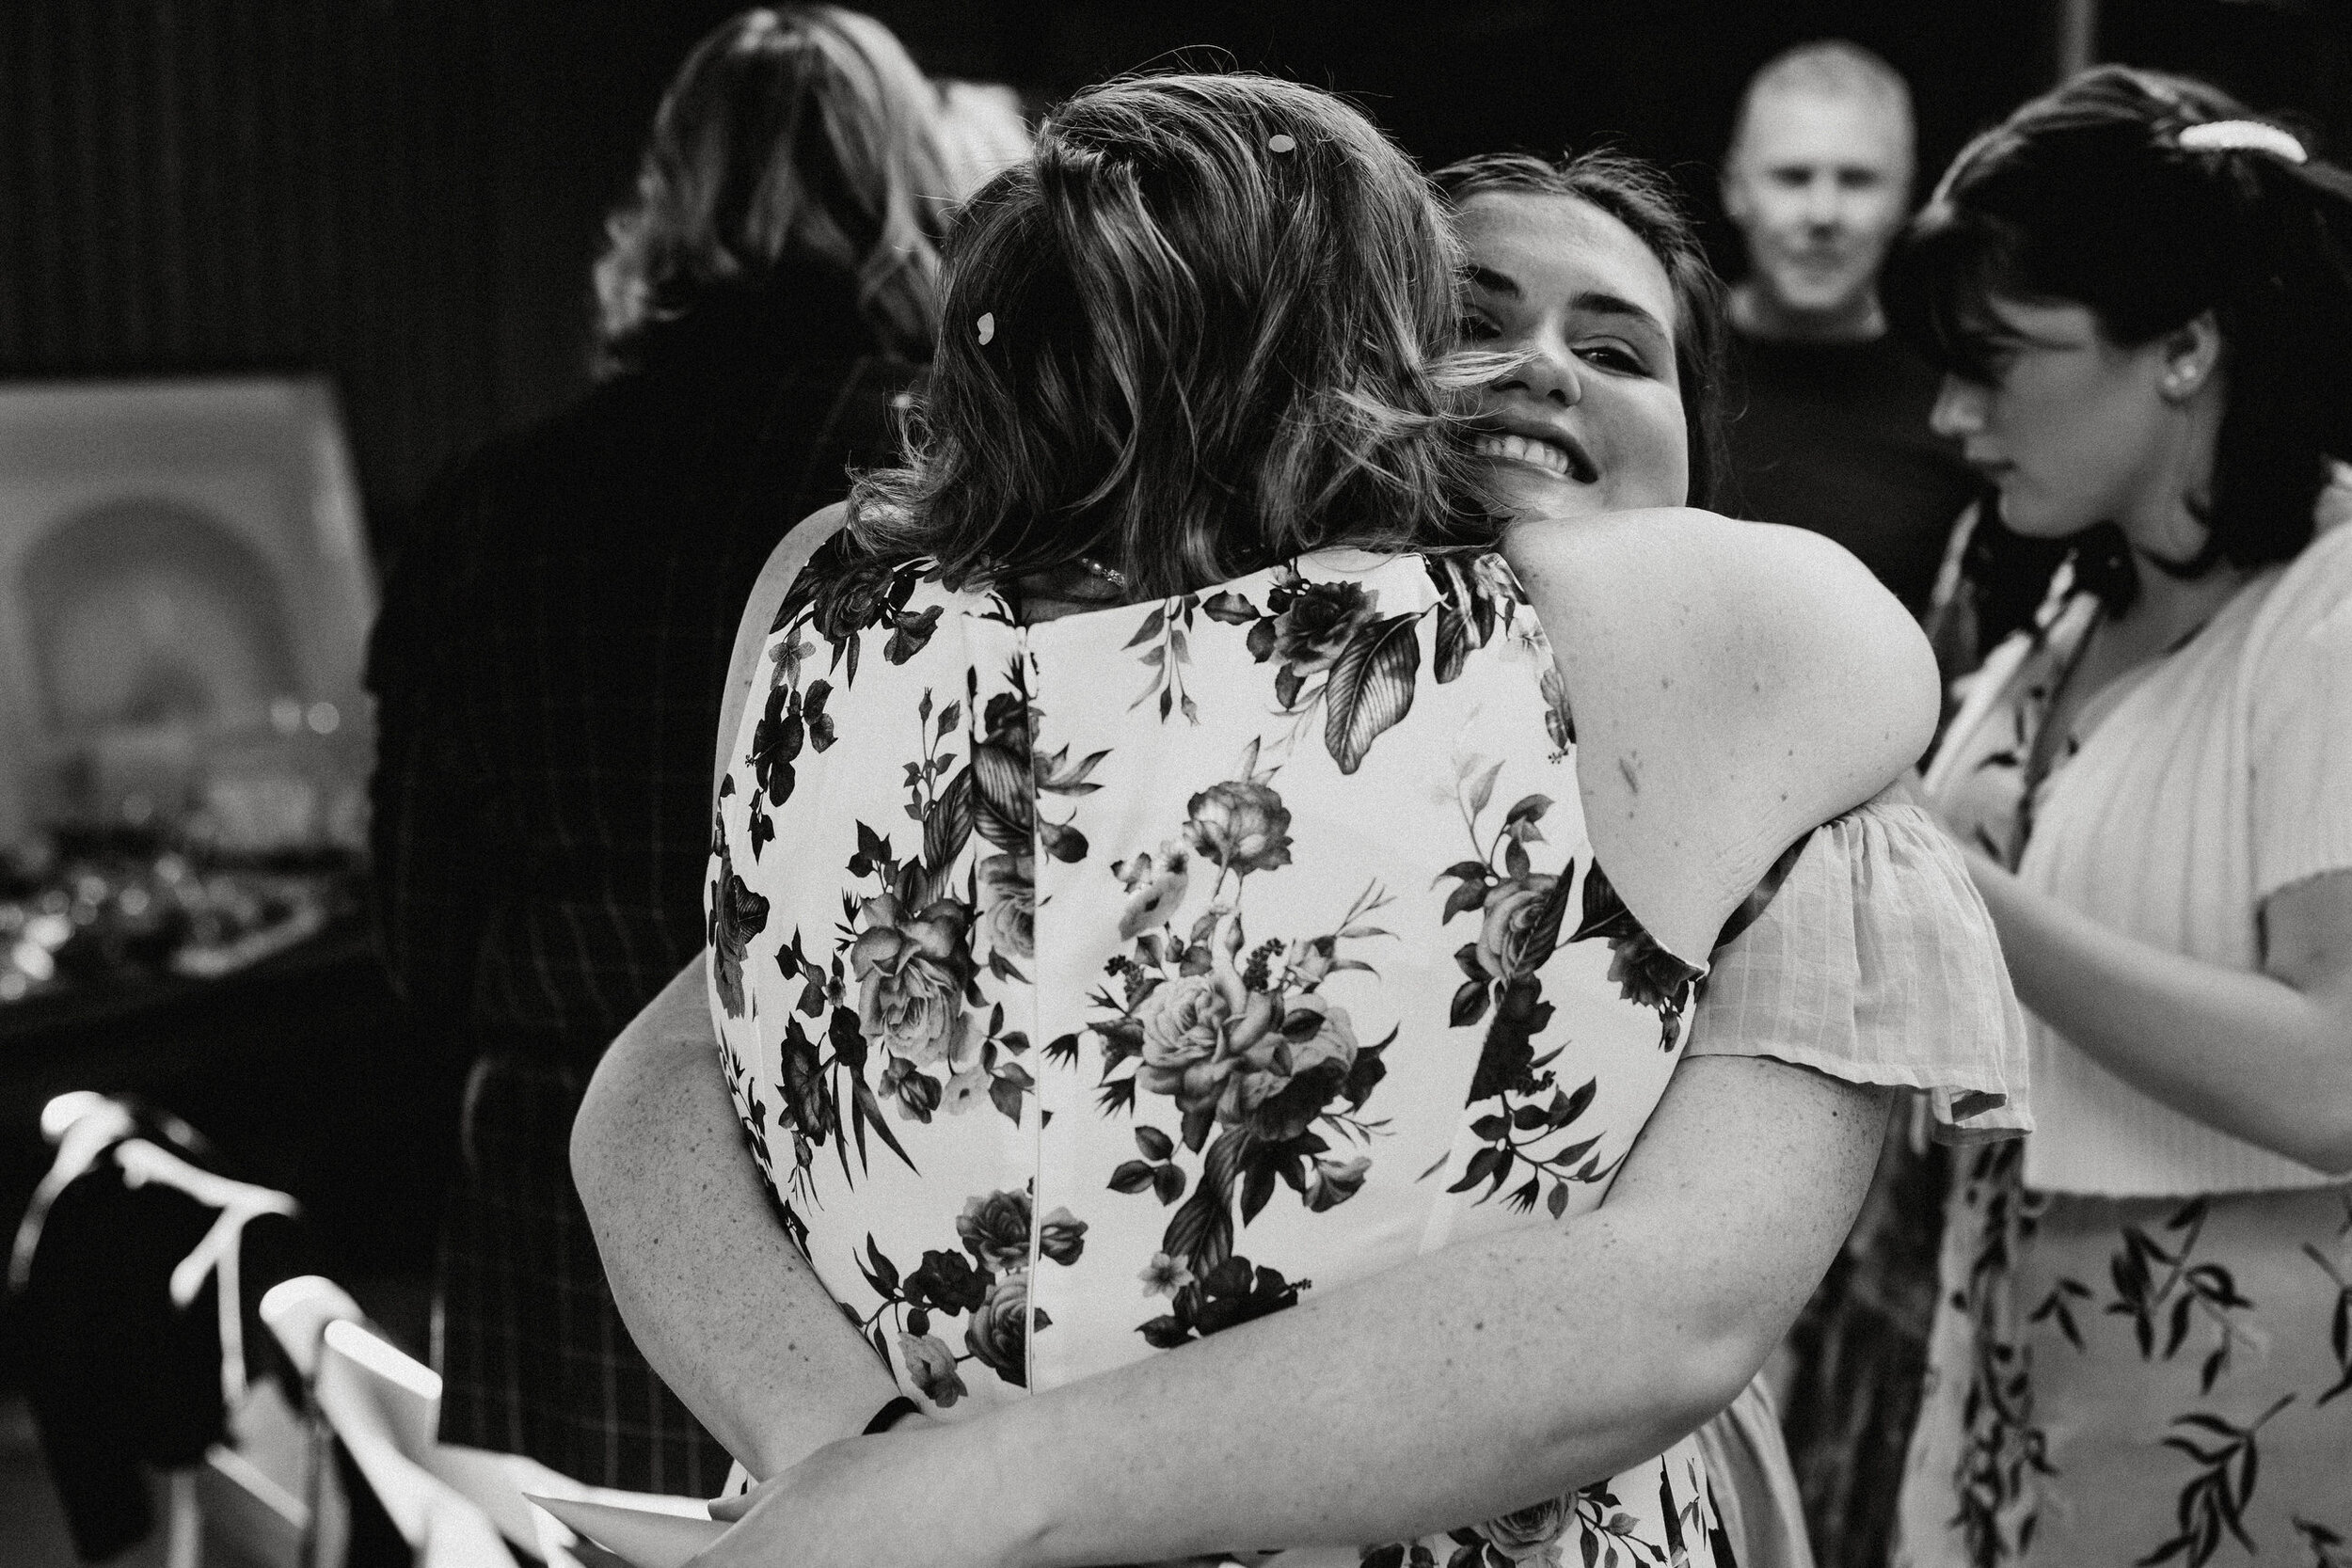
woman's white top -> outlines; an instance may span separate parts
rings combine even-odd
[[[1976,677],[1926,780],[1926,791],[1949,826],[2015,869],[2022,880],[2123,935],[2205,962],[2249,973],[2262,969],[2261,909],[2275,892],[2352,864],[2352,527],[2325,532],[2294,562],[2253,577],[2188,643],[2102,693],[2020,817],[2023,763],[2056,679],[2095,617],[2087,594],[2056,598],[2040,626],[2003,644]],[[2338,1180],[2172,1110],[2122,1082],[2037,1018],[2028,1018],[2036,1132],[2026,1148],[2025,1182],[2035,1189],[2111,1196],[2165,1196],[2316,1186]],[[2021,854],[2011,837],[2021,818],[2031,822]]]

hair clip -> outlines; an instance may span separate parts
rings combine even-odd
[[[1278,133],[1267,139],[1266,146],[1268,150],[1278,154],[1290,152],[1295,150],[1297,144],[1294,137],[1286,134]]]
[[[984,312],[977,318],[977,342],[984,347],[992,341],[994,335],[995,324],[993,312]]]
[[[2265,152],[2296,166],[2307,162],[2308,153],[2298,139],[2284,130],[2266,123],[2245,119],[2227,119],[2187,125],[2178,133],[2177,141],[2183,149],[2192,150],[2252,150]]]

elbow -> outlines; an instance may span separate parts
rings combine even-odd
[[[590,1094],[583,1101],[572,1123],[566,1152],[573,1183],[592,1220],[596,1213],[597,1198],[605,1174],[604,1162],[607,1146],[602,1136],[601,1119],[592,1084]]]
[[[2340,1179],[2352,1175],[2352,1069],[2329,1074],[2336,1081],[2313,1087],[2313,1091],[2297,1099],[2291,1117],[2281,1126],[2280,1118],[2272,1117],[2269,1137],[2262,1136],[2262,1130],[2251,1130],[2254,1140],[2326,1177]]]
[[[615,1118],[614,1091],[610,1075],[602,1072],[594,1075],[572,1123],[566,1150],[573,1184],[593,1225],[601,1218],[607,1196],[626,1176],[615,1171],[616,1156],[623,1144]]]
[[[2352,1177],[2352,1140],[2334,1143],[2322,1151],[2319,1157],[2306,1162],[2315,1170],[2328,1177],[2338,1179]]]
[[[2352,1175],[2352,1111],[2334,1119],[2334,1124],[2307,1141],[2306,1147],[2284,1151],[2324,1176],[2340,1179]]]
[[[1640,1390],[1638,1404],[1620,1413],[1615,1438],[1596,1449],[1589,1408],[1568,1417],[1552,1435],[1560,1471],[1581,1485],[1613,1475],[1629,1464],[1659,1454],[1722,1414],[1753,1381],[1772,1347],[1760,1335],[1739,1329],[1707,1333],[1694,1328],[1661,1337],[1648,1354],[1635,1386]]]
[[[1708,1336],[1693,1336],[1677,1355],[1678,1366],[1673,1377],[1677,1435],[1685,1434],[1717,1417],[1745,1390],[1763,1366],[1778,1338],[1777,1333],[1768,1337],[1755,1324],[1743,1323],[1732,1329]]]

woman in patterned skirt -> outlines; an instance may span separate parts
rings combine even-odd
[[[763,1484],[711,1562],[1080,1564],[1237,1553],[1299,1564],[1725,1563],[1706,1466],[1688,1433],[1739,1392],[1820,1273],[1868,1177],[1889,1081],[1932,1086],[1954,1123],[1995,1113],[2017,1082],[1989,930],[1956,860],[1901,823],[1815,830],[1876,793],[1925,739],[1933,685],[1923,641],[1854,562],[1810,536],[1661,510],[1526,527],[1500,552],[1479,505],[1481,454],[1637,507],[1684,493],[1671,283],[1630,237],[1565,337],[1548,329],[1519,356],[1452,358],[1458,256],[1422,181],[1367,120],[1323,93],[1261,78],[1168,76],[1095,88],[1055,113],[1036,158],[978,195],[950,235],[943,351],[910,465],[865,481],[847,534],[779,569],[747,617],[740,720],[724,727],[713,836],[710,949],[615,1046],[578,1130],[576,1166],[633,1329]],[[1850,958],[1882,893],[1978,1006],[1909,1032],[1852,1026],[1890,979],[1872,946],[1862,974],[1697,998],[1722,933],[1763,931],[1789,900]],[[1502,406],[1523,398],[1553,426],[1497,435]]]
[[[2004,519],[2021,534],[2077,541],[2035,627],[1996,650],[1968,690],[1927,779],[1929,795],[1971,853],[2032,1030],[2037,1132],[1962,1164],[1948,1207],[1927,1402],[1907,1465],[1899,1563],[2352,1562],[2352,529],[2313,530],[2330,458],[2352,454],[2352,178],[2203,85],[2105,67],[2026,106],[1963,152],[1899,248],[1888,293],[1898,322],[1948,369],[1934,420],[1998,486]]]

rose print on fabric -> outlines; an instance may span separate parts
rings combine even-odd
[[[1444,1538],[1451,1547],[1442,1568],[1568,1568],[1565,1552],[1571,1540],[1578,1544],[1579,1561],[1604,1568],[1655,1564],[1672,1568],[1690,1562],[1685,1535],[1703,1531],[1708,1521],[1696,1491],[1678,1508],[1661,1477],[1661,1491],[1662,1540],[1645,1535],[1640,1521],[1620,1504],[1609,1482],[1601,1482],[1468,1527],[1454,1528]],[[1359,1552],[1360,1568],[1438,1568],[1440,1559],[1431,1546],[1416,1542],[1364,1548]]]
[[[882,654],[890,664],[903,664],[922,651],[935,631],[941,611],[937,605],[911,612],[908,608],[923,578],[923,573],[865,555],[844,532],[821,546],[787,594],[771,631],[782,629],[805,614],[807,626],[832,648],[832,669],[839,670],[843,688],[854,682],[866,631],[888,627]]]
[[[916,757],[904,768],[905,814],[919,829],[919,847],[903,857],[891,837],[861,820],[854,851],[844,867],[848,939],[822,966],[810,959],[797,929],[774,958],[784,977],[803,981],[798,1005],[779,1022],[783,1101],[793,1137],[795,1196],[811,1198],[805,1174],[818,1149],[832,1142],[846,1177],[853,1147],[861,1170],[869,1156],[868,1135],[913,1168],[914,1162],[882,1113],[885,1101],[896,1118],[919,1124],[989,1104],[1016,1123],[1034,1080],[1021,1059],[1030,1047],[1024,1032],[1006,1028],[1003,1006],[985,1001],[977,983],[984,968],[1005,973],[1029,951],[1023,923],[1027,880],[1018,854],[991,857],[985,906],[979,867],[957,874],[977,826],[1009,838],[1012,825],[977,809],[984,735],[962,768],[954,749],[969,709],[960,701],[937,706],[928,687],[915,706]],[[810,1031],[819,1017],[827,1020],[821,1038]]]
[[[723,845],[707,895],[708,907],[707,941],[710,949],[714,984],[728,1017],[743,1017],[746,1006],[741,972],[751,941],[765,928],[770,901],[751,889],[736,872],[731,854]]]
[[[915,1269],[904,1275],[869,1232],[857,1266],[881,1303],[869,1314],[850,1316],[887,1362],[893,1334],[909,1378],[922,1396],[943,1409],[953,1405],[969,1392],[959,1369],[973,1361],[1016,1387],[1027,1385],[1027,1334],[1051,1327],[1050,1317],[1028,1307],[1032,1243],[1041,1259],[1064,1268],[1076,1264],[1083,1254],[1088,1225],[1061,1207],[1036,1221],[1028,1190],[997,1190],[969,1198],[954,1226],[963,1251],[927,1250]],[[940,1333],[948,1318],[963,1319],[961,1353]]]
[[[1343,1146],[1367,1144],[1379,1127],[1359,1115],[1385,1070],[1381,1058],[1395,1032],[1375,1043],[1359,1039],[1350,1013],[1320,990],[1335,972],[1373,970],[1340,946],[1390,935],[1365,921],[1389,900],[1376,886],[1365,888],[1328,932],[1248,944],[1244,906],[1249,880],[1292,865],[1291,815],[1252,741],[1234,778],[1216,782],[1190,797],[1186,818],[1157,851],[1111,867],[1129,894],[1120,929],[1132,944],[1108,966],[1120,990],[1100,990],[1093,1000],[1104,1012],[1090,1026],[1104,1046],[1099,1104],[1114,1115],[1164,1100],[1176,1115],[1177,1133],[1137,1125],[1139,1154],[1112,1173],[1111,1189],[1175,1205],[1145,1289],[1170,1296],[1170,1310],[1141,1326],[1151,1344],[1174,1344],[1290,1304],[1306,1285],[1235,1254],[1235,1235],[1287,1184],[1312,1213],[1334,1209],[1360,1190],[1373,1162]],[[1188,926],[1180,927],[1181,905],[1200,905]]]

